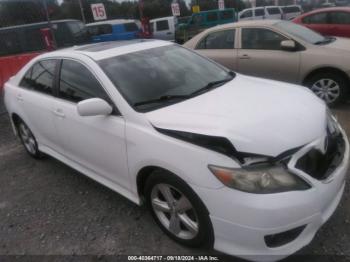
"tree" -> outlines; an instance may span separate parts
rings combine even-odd
[[[191,7],[198,4],[200,6],[200,10],[203,11],[218,9],[218,1],[216,0],[191,0],[191,4],[190,5]],[[241,0],[225,0],[225,7],[228,8],[233,8],[238,12],[246,8],[244,2]]]
[[[155,18],[168,16],[172,16],[171,7],[172,0],[144,0],[144,15],[149,18],[151,19]],[[191,13],[186,4],[183,0],[178,0],[177,2],[179,3],[181,16],[187,16]]]
[[[45,14],[43,6],[40,1],[34,0],[2,0],[0,3],[0,27],[12,26],[17,25],[23,24],[34,23],[38,22],[45,21]]]

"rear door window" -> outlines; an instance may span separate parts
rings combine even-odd
[[[255,9],[255,16],[258,17],[266,15],[265,14],[265,12],[263,8],[259,8]]]
[[[89,38],[87,30],[85,26],[82,22],[78,21],[73,21],[75,22],[67,22],[67,25],[69,29],[70,33],[70,38],[71,38],[69,42],[71,42],[74,44],[81,44],[89,42],[90,39]],[[62,23],[58,23],[59,26]]]
[[[98,27],[98,31],[99,35],[110,34],[112,33],[113,29],[112,30],[112,25],[108,24],[102,24],[104,25],[99,25]]]
[[[211,33],[202,40],[199,44],[196,49],[234,49],[235,31],[234,29],[231,30],[227,30],[216,32]]]
[[[233,12],[231,11],[223,11],[220,13],[220,17],[222,20],[233,19]]]
[[[332,24],[337,24],[350,25],[350,12],[330,12],[329,15],[329,23]]]
[[[326,12],[323,12],[319,13],[307,16],[303,18],[303,23],[308,24],[327,24],[328,22],[328,14]]]
[[[20,82],[20,86],[46,94],[53,95],[54,78],[57,62],[57,60],[44,60],[36,63],[28,71]]]
[[[283,12],[286,13],[296,13],[301,12],[300,8],[296,6],[285,6],[287,7],[282,7]]]
[[[279,8],[277,7],[270,7],[266,9],[268,10],[268,12],[270,15],[274,15],[281,14],[281,12]]]
[[[139,29],[136,23],[132,22],[130,23],[126,23],[125,22],[124,27],[126,31],[127,32],[134,32],[139,30]]]
[[[87,27],[87,29],[90,34],[91,35],[95,36],[107,34],[111,34],[113,30],[112,27],[112,25],[108,24],[102,24],[100,25],[96,25]]]
[[[24,39],[26,44],[25,44],[23,52],[30,52],[44,50],[46,47],[43,36],[40,30],[41,29],[34,29],[30,30],[24,30]]]
[[[169,27],[168,20],[159,20],[161,21],[156,21],[156,27],[157,31],[162,31],[169,30]]]
[[[198,14],[194,16],[193,17],[190,23],[190,24],[194,25],[199,26],[203,24],[203,16],[200,14]]]
[[[23,52],[22,51],[19,37],[17,33],[17,32],[3,32],[5,33],[0,33],[0,56],[4,56],[16,54]]]
[[[214,12],[210,12],[212,13],[208,13],[207,16],[207,21],[209,22],[213,22],[218,20],[218,14]]]
[[[252,10],[248,10],[244,12],[243,12],[240,17],[241,18],[249,18],[253,16],[253,14]]]

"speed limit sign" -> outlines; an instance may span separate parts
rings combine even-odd
[[[98,4],[91,4],[91,8],[93,15],[95,21],[102,20],[106,20],[107,18],[106,12],[105,9],[104,4],[100,3],[96,3]]]

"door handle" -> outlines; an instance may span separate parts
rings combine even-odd
[[[61,111],[63,110],[58,109],[51,111],[57,116],[63,118],[65,117],[65,114]]]
[[[250,59],[251,57],[249,55],[245,54],[241,56],[240,55],[239,59]]]
[[[18,94],[16,97],[18,101],[23,101],[24,100],[21,94]]]

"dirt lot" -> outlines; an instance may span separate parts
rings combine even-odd
[[[10,127],[8,118],[0,104],[0,255],[39,255],[88,255],[167,255],[171,254],[180,255],[217,253],[205,250],[190,250],[175,243],[165,236],[155,224],[145,208],[136,206],[118,194],[87,178],[61,163],[51,158],[39,161],[34,160],[27,155],[13,135]],[[328,256],[317,256],[317,260],[328,261],[350,260],[350,188],[346,186],[346,190],[340,205],[335,213],[319,232],[311,244],[298,253],[306,255],[313,254]],[[334,111],[350,135],[350,103]],[[290,257],[288,261],[301,260],[301,257]],[[233,257],[224,259],[232,262]],[[314,259],[302,257],[306,261]]]

